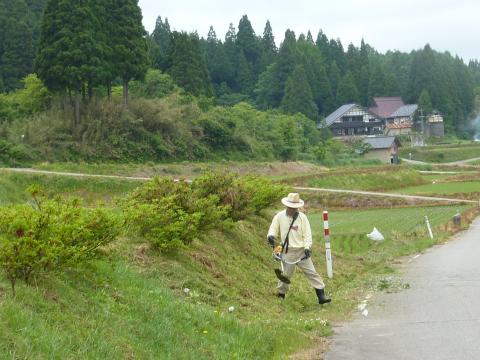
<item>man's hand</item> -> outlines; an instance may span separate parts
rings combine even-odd
[[[306,260],[307,259],[311,257],[311,250],[307,248],[307,249],[304,250]]]
[[[272,247],[274,247],[275,243],[275,236],[271,235],[270,234],[267,238],[268,244]]]

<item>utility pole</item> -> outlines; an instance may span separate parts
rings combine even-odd
[[[421,131],[422,135],[426,134],[425,133],[425,128],[424,117],[425,119],[424,113],[422,108],[419,109],[420,114],[419,119],[420,117]]]
[[[419,109],[420,114],[419,119],[420,117],[421,130],[421,134],[423,138],[423,142],[422,146],[425,146],[425,136],[426,138],[425,129],[425,117],[424,112],[422,108]]]

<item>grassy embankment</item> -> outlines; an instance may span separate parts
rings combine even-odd
[[[404,158],[408,159],[411,152],[413,160],[421,161],[431,163],[446,163],[466,160],[480,157],[480,144],[476,143],[470,143],[468,144],[436,145],[423,148],[416,147],[412,148],[406,147],[400,149],[400,156]]]
[[[428,183],[421,185],[407,187],[398,190],[399,193],[410,194],[431,196],[432,195],[474,200],[480,199],[480,173],[473,171],[466,172],[460,172],[453,174],[421,175]]]
[[[355,190],[378,191],[385,191],[394,190],[409,186],[425,184],[426,182],[418,172],[410,168],[401,166],[397,167],[385,166],[361,169],[339,170],[308,176],[302,176],[292,180],[291,183],[305,185],[313,187],[326,188]]]
[[[115,196],[122,196],[141,184],[141,182],[109,179],[93,178],[80,178],[57,176],[35,175],[31,174],[11,173],[0,171],[0,204],[25,202],[30,199],[26,190],[29,185],[33,184],[37,184],[45,188],[49,195],[75,196],[83,198],[87,204],[93,204],[100,201],[108,202]]]
[[[328,291],[335,300],[331,305],[319,309],[312,291],[299,272],[293,279],[293,291],[284,304],[274,298],[275,279],[272,270],[275,265],[265,244],[264,235],[269,223],[269,214],[238,223],[235,228],[225,233],[212,233],[208,239],[195,242],[188,251],[170,255],[162,255],[149,250],[142,239],[121,239],[105,250],[106,257],[82,268],[38,279],[34,286],[19,286],[16,298],[12,298],[5,281],[0,279],[0,358],[173,358],[177,359],[206,358],[232,359],[257,358],[280,358],[310,344],[313,340],[330,333],[329,322],[347,318],[363,295],[376,289],[393,286],[391,262],[397,257],[419,251],[447,237],[441,224],[447,223],[458,207],[438,207],[370,210],[362,211],[332,211],[331,218],[335,267],[335,278],[326,281]],[[22,175],[11,176],[9,194],[20,194],[27,183],[40,180],[51,192],[86,194],[91,193],[90,198],[101,197],[110,191],[121,195],[132,184],[122,185],[121,181],[107,190],[91,180],[60,179],[56,177],[34,177],[21,181]],[[310,213],[310,218],[315,233],[314,262],[323,274],[325,267],[321,234],[321,213]],[[430,215],[437,236],[434,241],[428,240],[420,219],[425,215]],[[383,243],[373,244],[364,235],[376,225],[388,239]],[[236,308],[231,314],[227,309],[230,305]]]
[[[287,174],[297,173],[298,174],[307,174],[325,171],[325,167],[320,166],[305,162],[245,162],[225,161],[223,162],[213,162],[207,163],[197,162],[167,163],[157,164],[153,163],[139,164],[126,164],[102,163],[98,164],[92,163],[41,163],[33,166],[34,169],[51,171],[84,173],[91,174],[148,177],[159,176],[167,176],[191,178],[204,172],[213,171],[223,171],[234,172],[240,174],[257,174],[277,178],[281,178]]]

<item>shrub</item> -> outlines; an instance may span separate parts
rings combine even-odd
[[[273,183],[267,179],[253,176],[247,176],[240,180],[249,191],[253,194],[252,199],[250,205],[253,209],[254,213],[258,215],[260,211],[267,208],[271,206],[275,203],[289,191],[284,185],[271,184]]]
[[[183,182],[175,182],[170,179],[156,178],[133,192],[124,200],[119,203],[124,211],[125,221],[130,231],[147,239],[153,246],[161,251],[169,251],[181,248],[189,244],[196,238],[201,238],[213,229],[222,229],[231,222],[243,219],[250,214],[257,214],[277,200],[284,191],[283,186],[273,185],[267,180],[251,176],[245,177],[240,177],[230,174],[211,173],[199,177],[190,184]]]
[[[234,174],[213,173],[202,176],[196,179],[192,185],[199,198],[208,194],[214,194],[219,196],[221,203],[229,207],[229,216],[233,221],[242,220],[250,214],[259,214],[260,211],[270,206],[281,197],[278,195],[285,193],[285,187],[281,185],[274,185],[269,180],[253,176],[248,176],[240,177]]]
[[[180,88],[178,87],[170,76],[159,71],[160,70],[149,69],[146,74],[144,81],[132,81],[130,84],[130,92],[134,97],[155,98],[162,98],[167,96],[175,92],[179,92]]]
[[[17,280],[21,279],[28,283],[33,275],[45,271],[60,270],[67,266],[74,266],[95,256],[101,246],[105,245],[114,240],[118,233],[118,226],[117,217],[103,208],[88,209],[83,207],[78,199],[66,200],[59,198],[48,200],[42,197],[37,188],[32,190],[36,206],[12,205],[0,208],[0,265],[10,283],[14,292]]]
[[[14,144],[8,141],[0,139],[0,165],[9,166],[16,166],[21,165],[28,164],[34,160],[35,156],[25,145],[21,144]]]
[[[150,242],[153,246],[161,251],[168,251],[175,250],[189,244],[196,238],[200,238],[213,228],[221,227],[225,225],[228,218],[228,208],[220,203],[219,196],[210,194],[200,198],[196,197],[190,185],[184,182],[175,182],[169,179],[156,178],[135,191],[126,199],[121,202],[126,222],[130,231],[142,236]]]

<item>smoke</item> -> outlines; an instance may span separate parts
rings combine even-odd
[[[475,134],[474,135],[474,140],[476,141],[480,141],[480,112],[472,122],[472,127]]]

